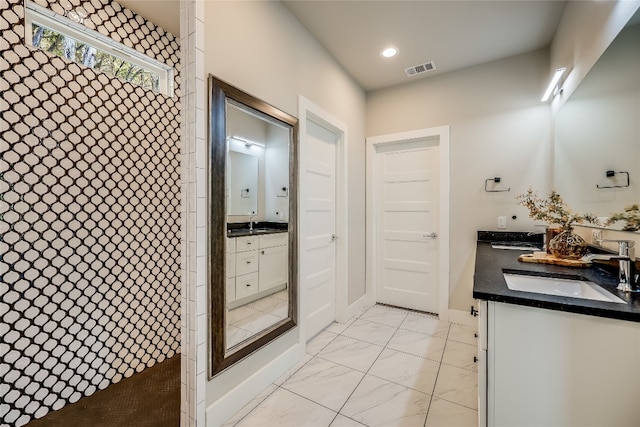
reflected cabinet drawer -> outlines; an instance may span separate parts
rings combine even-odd
[[[244,237],[240,237],[236,238],[236,251],[237,253],[249,251],[258,249],[258,236],[248,236]]]
[[[251,295],[258,292],[258,273],[252,273],[236,277],[235,285],[236,289],[235,295],[236,299],[240,299]]]
[[[238,239],[232,238],[228,238],[227,236],[226,241],[225,252],[228,253],[235,253],[236,251],[236,240]]]
[[[256,250],[254,251],[244,252],[236,254],[236,267],[235,274],[239,276],[250,273],[257,272],[259,259],[258,258],[258,251]]]
[[[267,234],[259,236],[259,243],[261,249],[279,246],[288,245],[288,232],[284,232],[280,233]]]

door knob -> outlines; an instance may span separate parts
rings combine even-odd
[[[436,232],[434,232],[427,234],[423,234],[422,238],[427,238],[436,239],[438,236]]]
[[[339,237],[335,234],[332,234],[331,237],[331,242],[335,242],[338,238]]]

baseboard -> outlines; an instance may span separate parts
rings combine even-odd
[[[338,322],[343,323],[358,314],[362,312],[366,307],[374,305],[375,304],[370,304],[366,295],[364,295],[358,299],[358,300],[347,307],[347,311],[345,319],[336,319]]]
[[[449,322],[468,326],[477,327],[478,325],[478,318],[470,314],[470,312],[466,311],[457,310],[449,309],[447,312],[447,319]]]
[[[206,427],[219,427],[227,420],[235,414],[260,393],[297,363],[301,359],[304,354],[304,345],[298,343],[287,350],[267,364],[262,368],[212,404],[206,410]]]

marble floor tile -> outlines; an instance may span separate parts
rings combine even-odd
[[[340,414],[338,414],[332,423],[330,427],[367,427],[363,424],[359,423],[359,422],[352,419],[346,417]]]
[[[230,325],[227,326],[226,345],[226,349],[230,348],[243,341],[253,336],[255,334],[250,331]]]
[[[434,397],[432,400],[426,422],[425,427],[478,427],[478,411],[440,399]]]
[[[387,348],[380,355],[367,374],[384,379],[427,394],[433,394],[440,363]]]
[[[307,363],[286,381],[281,386],[281,387],[331,409],[337,412],[344,404],[353,391],[363,378],[364,373],[316,357]]]
[[[379,305],[375,305],[359,316],[360,319],[383,324],[395,327],[398,327],[408,315],[407,311]]]
[[[234,309],[228,311],[227,316],[227,324],[234,324],[245,318],[255,315],[259,313],[259,311],[247,306],[241,306]]]
[[[383,349],[384,347],[343,336],[338,336],[318,353],[317,356],[333,362],[365,373],[373,364]]]
[[[440,362],[445,348],[446,340],[440,338],[403,329],[398,329],[394,334],[386,347],[406,353]]]
[[[477,362],[474,361],[474,357],[477,357],[477,346],[454,341],[448,339],[445,350],[442,363],[465,369],[471,370],[477,372],[478,366]]]
[[[282,375],[276,380],[274,382],[275,385],[281,385],[287,380],[308,362],[313,359],[313,355],[305,354],[301,360],[295,365]]]
[[[278,426],[315,427],[328,427],[336,416],[335,412],[309,400],[295,394],[285,389],[279,388],[270,395],[235,426],[240,427],[274,427]]]
[[[306,353],[310,354],[315,355],[319,352],[337,337],[337,335],[325,329],[309,341],[306,346]]]
[[[477,332],[478,328],[464,325],[455,324],[451,324],[449,335],[449,339],[455,341],[461,342],[472,345],[477,345],[478,340],[475,335]]]
[[[341,334],[348,337],[361,340],[370,343],[385,346],[397,328],[360,319],[356,319],[349,327],[344,330]]]
[[[268,397],[273,392],[279,388],[276,385],[272,384],[260,393],[248,403],[239,411],[233,416],[224,423],[221,427],[230,427],[234,426]]]
[[[449,323],[441,321],[434,317],[415,313],[409,313],[406,318],[400,326],[400,328],[445,339],[447,338],[449,327]]]
[[[263,312],[269,312],[275,309],[286,305],[286,302],[273,296],[268,296],[248,304],[247,307]]]
[[[276,323],[280,320],[275,316],[270,315],[266,313],[256,312],[257,313],[233,323],[233,325],[240,328],[253,332],[254,334],[260,332]]]
[[[427,413],[431,396],[367,374],[340,412],[344,415],[370,427],[410,427],[423,426]]]
[[[326,331],[331,332],[336,334],[340,334],[355,321],[355,318],[351,318],[344,323],[334,322],[328,326],[325,330]]]
[[[477,388],[478,386],[478,376],[477,372],[442,364],[439,372],[434,394],[435,396],[466,407],[477,410],[478,400]]]

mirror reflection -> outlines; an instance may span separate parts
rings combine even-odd
[[[572,208],[579,212],[588,212],[605,218],[622,211],[625,206],[640,203],[640,49],[640,26],[637,13],[627,27],[619,34],[557,114],[555,119],[554,156],[554,186]],[[623,224],[616,224],[612,228],[621,228]]]
[[[237,346],[288,317],[288,244],[289,128],[259,115],[231,100],[226,100],[227,124],[227,251],[227,297],[226,352],[230,353]]]
[[[210,306],[210,378],[218,374],[295,327],[297,320],[297,238],[296,230],[297,206],[297,135],[298,123],[296,118],[210,75],[209,79],[210,97],[210,157],[208,170],[209,182],[209,254],[208,265]]]

